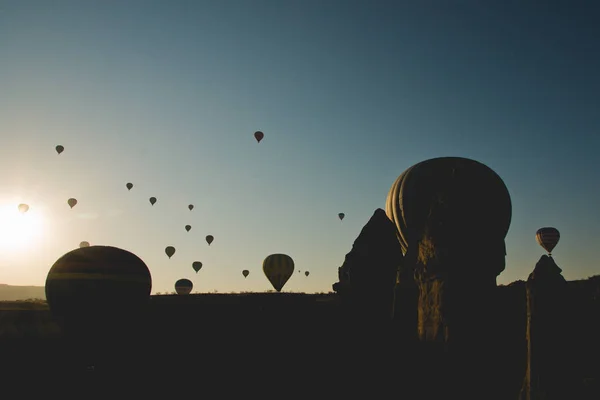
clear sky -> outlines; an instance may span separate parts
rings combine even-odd
[[[416,162],[439,156],[471,157],[491,167],[503,178],[513,199],[513,219],[507,239],[507,268],[498,278],[499,284],[526,278],[544,251],[534,240],[537,228],[554,225],[562,234],[553,255],[568,280],[600,274],[597,258],[600,192],[600,28],[597,2],[452,1],[253,0],[67,1],[0,0],[0,283],[42,286],[54,261],[83,241],[120,247],[134,252],[148,264],[153,278],[153,292],[172,291],[177,278],[190,278],[198,292],[263,291],[273,289],[262,272],[262,260],[271,253],[289,253],[297,269],[284,291],[327,292],[337,279],[337,272],[358,233],[377,208],[384,208],[387,193],[397,176]],[[176,246],[176,254],[169,260],[164,247]],[[252,135],[259,129],[266,135],[259,144]],[[16,208],[26,202],[31,208],[22,216]],[[197,275],[191,265],[194,260],[204,263]],[[71,196],[79,201],[72,210],[66,203]],[[204,238],[211,233],[216,238],[210,247]],[[59,144],[66,148],[59,156],[54,147]],[[152,195],[159,199],[153,207],[148,200]],[[246,280],[241,270],[251,270]]]

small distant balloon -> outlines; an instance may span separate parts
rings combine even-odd
[[[67,202],[71,209],[79,202],[74,198],[69,198]]]
[[[81,248],[85,247],[89,247],[90,245],[91,244],[87,241],[82,241],[81,243],[80,241],[79,247]]]
[[[152,207],[156,202],[157,201],[156,197],[151,197],[150,196],[149,201],[151,203]]]
[[[249,270],[243,270],[242,273],[245,278],[249,275]]]
[[[192,290],[193,286],[193,283],[188,279],[179,279],[175,284],[175,289],[178,295],[185,295],[189,294]]]
[[[131,183],[127,183],[126,186],[128,190],[131,190],[133,188],[133,184]]]
[[[175,254],[176,249],[172,246],[168,246],[165,248],[165,252],[169,259]]]
[[[60,155],[64,150],[64,146],[60,145],[57,145],[55,148],[56,152]]]
[[[206,238],[206,240],[209,245],[213,242],[214,238],[212,235],[207,235]]]
[[[264,135],[265,134],[261,131],[257,131],[253,134],[258,143],[259,142],[263,139]]]
[[[307,276],[309,276],[309,271],[305,271],[305,276],[309,277]]]
[[[191,229],[192,228],[191,225],[186,225],[185,228],[188,233]]]
[[[18,206],[18,210],[22,213],[26,213],[29,209],[29,206],[26,204],[19,204]]]
[[[197,274],[201,268],[203,264],[199,261],[196,261],[192,263],[193,269],[194,269]]]
[[[188,207],[190,211],[192,211],[194,207],[194,205],[193,204],[189,204]]]
[[[345,214],[343,213],[339,213],[338,216],[340,220],[343,220],[345,216]]]

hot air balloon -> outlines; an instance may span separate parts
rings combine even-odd
[[[69,198],[67,202],[71,209],[79,202],[74,198]]]
[[[245,278],[249,275],[249,270],[243,270],[242,273]]]
[[[191,225],[186,225],[185,228],[188,233],[191,229],[192,228]]]
[[[305,271],[305,276],[309,277],[307,276],[309,276],[309,271]]]
[[[18,206],[18,210],[22,213],[26,213],[29,209],[29,206],[26,204],[19,204]]]
[[[85,247],[89,247],[90,245],[90,243],[86,241],[82,241],[81,243],[80,241],[79,247],[81,248]]]
[[[156,202],[157,201],[156,197],[151,197],[150,196],[149,201],[151,203],[152,207]]]
[[[194,207],[194,205],[193,204],[189,204],[188,207],[190,211],[192,211]]]
[[[420,162],[405,170],[392,185],[387,197],[385,211],[387,216],[396,226],[403,254],[412,246],[417,252],[417,244],[421,239],[423,230],[426,225],[433,222],[430,215],[432,207],[437,207],[440,213],[445,213],[444,229],[456,230],[457,225],[462,232],[493,232],[493,236],[481,235],[481,245],[490,246],[504,251],[504,239],[509,229],[512,215],[512,207],[509,191],[498,174],[486,165],[471,159],[459,157],[439,157]],[[444,199],[444,207],[439,207],[440,199]]]
[[[206,240],[209,245],[213,242],[214,238],[212,235],[207,235],[206,238]]]
[[[560,233],[556,228],[552,227],[544,227],[537,230],[536,235],[536,239],[537,243],[541,246],[547,251],[550,256],[552,251],[558,243],[560,239]]]
[[[178,295],[187,295],[192,291],[193,287],[193,283],[188,279],[179,279],[175,284],[175,289]]]
[[[133,184],[131,183],[127,183],[126,186],[128,190],[131,190],[133,188]]]
[[[343,213],[339,213],[338,216],[340,220],[343,220],[345,216],[345,214]]]
[[[47,302],[54,317],[67,333],[76,333],[78,337],[87,337],[100,334],[108,329],[114,329],[116,334],[126,325],[133,328],[136,324],[135,317],[147,305],[152,287],[151,273],[145,263],[133,253],[119,248],[108,246],[91,246],[75,249],[65,254],[56,261],[50,269],[46,278],[45,291]]]
[[[197,274],[201,268],[203,264],[199,261],[196,261],[192,263],[193,269],[194,269]]]
[[[257,131],[253,134],[258,143],[259,142],[263,139],[264,135],[265,134],[261,131]]]
[[[294,270],[294,261],[289,255],[283,254],[271,254],[264,259],[263,264],[263,271],[268,279],[276,290],[280,292],[283,287],[292,275]]]
[[[174,254],[176,250],[173,246],[168,246],[165,248],[165,252],[169,258],[170,259]]]
[[[61,145],[57,145],[55,148],[56,152],[60,155],[64,150],[64,147]]]

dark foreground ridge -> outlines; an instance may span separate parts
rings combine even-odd
[[[198,394],[197,384],[210,393],[229,393],[247,396],[264,393],[335,393],[340,396],[352,394],[362,387],[370,387],[372,391],[392,390],[414,399],[438,398],[449,383],[433,379],[432,366],[427,360],[428,345],[415,342],[401,342],[395,324],[361,325],[352,315],[352,311],[337,294],[300,294],[282,293],[160,295],[152,296],[141,324],[134,331],[120,332],[117,326],[114,338],[67,337],[54,320],[46,304],[22,302],[2,303],[0,314],[0,335],[1,373],[4,378],[17,377],[53,382],[46,390],[56,393],[71,390],[118,387],[132,389],[151,396],[157,385],[178,385],[178,394]],[[501,297],[505,299],[506,341],[495,345],[505,348],[511,355],[503,367],[508,371],[506,384],[518,392],[525,369],[525,281],[497,287]],[[557,343],[557,346],[567,346],[580,354],[578,383],[589,395],[580,394],[582,399],[596,399],[599,392],[600,370],[597,360],[600,353],[600,327],[589,319],[572,328],[580,332],[581,343]],[[586,308],[579,311],[589,315],[600,315],[600,276],[586,280],[567,282],[570,287],[580,293]]]

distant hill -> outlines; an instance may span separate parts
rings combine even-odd
[[[40,299],[44,300],[46,299],[44,286],[15,286],[4,284],[0,284],[0,301],[13,301],[33,299]]]

